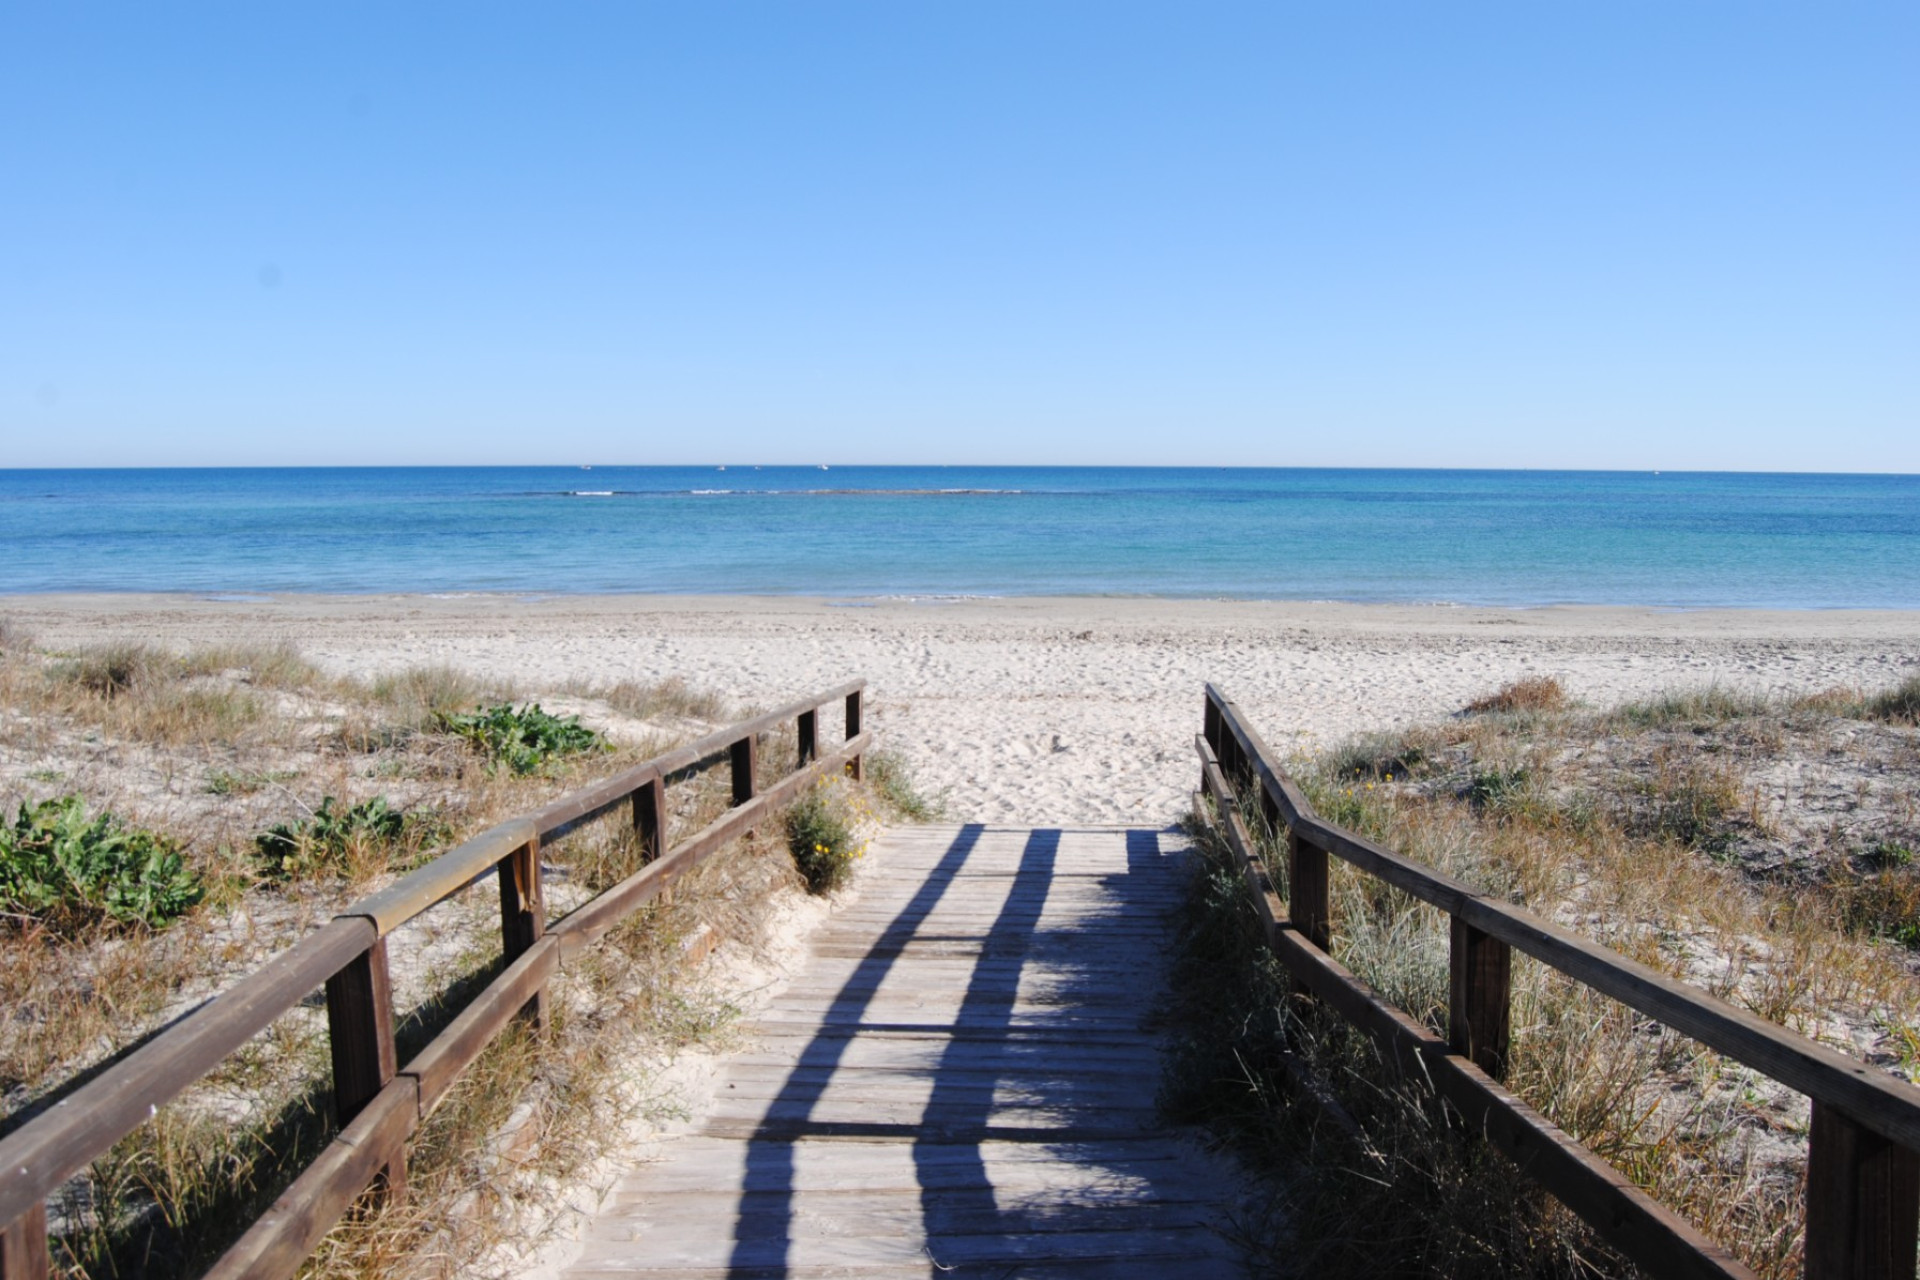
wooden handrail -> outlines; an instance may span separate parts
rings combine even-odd
[[[406,1140],[442,1098],[453,1080],[515,1016],[537,1009],[552,973],[680,875],[767,817],[800,790],[836,768],[856,774],[873,738],[860,729],[864,678],[721,730],[561,798],[531,815],[496,824],[340,914],[0,1140],[0,1280],[38,1280],[48,1272],[45,1198],[219,1064],[224,1058],[324,984],[327,988],[341,1132],[209,1273],[210,1277],[290,1275],[347,1208],[374,1182],[402,1194]],[[393,1017],[385,974],[385,937],[496,868],[502,881],[504,969],[410,1062],[396,1071],[392,1059]],[[712,766],[735,746],[790,720],[797,721],[797,770],[663,854],[666,813],[659,794],[667,779]],[[638,833],[657,854],[646,866],[545,929],[539,848],[629,803]],[[816,739],[817,709],[844,699],[848,732],[838,748],[822,753]]]
[[[1747,1274],[1733,1259],[1640,1192],[1628,1193],[1619,1174],[1495,1085],[1486,1068],[1504,1069],[1508,990],[1505,950],[1508,946],[1812,1098],[1816,1120],[1809,1158],[1808,1276],[1913,1277],[1920,1203],[1920,1090],[1466,884],[1322,820],[1236,704],[1209,682],[1198,749],[1202,762],[1202,790],[1216,800],[1225,833],[1268,921],[1269,944],[1310,991],[1395,1048],[1415,1048],[1443,1093],[1481,1117],[1489,1136],[1608,1240],[1654,1275]],[[1251,782],[1262,815],[1298,856],[1336,857],[1447,913],[1453,920],[1453,993],[1449,1040],[1443,1041],[1386,1004],[1326,955],[1325,941],[1310,939],[1273,895],[1229,777],[1234,773]],[[1532,1132],[1532,1143],[1502,1141],[1502,1132]],[[1292,916],[1304,920],[1297,876]],[[1549,1173],[1541,1153],[1564,1155]],[[1325,919],[1323,876],[1317,912]],[[1609,1178],[1620,1184],[1617,1195],[1604,1190]]]

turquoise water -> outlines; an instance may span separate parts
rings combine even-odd
[[[1920,476],[1273,469],[733,467],[462,468],[0,471],[0,592],[101,591],[257,592],[762,593],[863,597],[953,595],[1135,595],[1539,605],[1566,602],[1665,606],[1920,607]]]

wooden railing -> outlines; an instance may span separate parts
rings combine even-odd
[[[1920,1090],[1887,1075],[1321,819],[1235,704],[1209,683],[1201,737],[1202,783],[1265,923],[1266,941],[1304,991],[1370,1034],[1389,1059],[1426,1077],[1464,1119],[1620,1252],[1650,1274],[1663,1277],[1752,1276],[1736,1259],[1502,1086],[1509,1052],[1511,955],[1514,949],[1812,1098],[1804,1273],[1812,1280],[1914,1280],[1920,1205]],[[1329,894],[1330,855],[1394,886],[1451,917],[1450,1004],[1444,1038],[1386,1002],[1328,954],[1332,928]],[[1235,789],[1249,788],[1263,823],[1286,842],[1289,901],[1276,896]],[[1195,803],[1199,818],[1213,821],[1204,803]]]
[[[862,679],[700,739],[566,796],[533,814],[498,824],[354,905],[7,1136],[0,1149],[0,1280],[41,1280],[49,1272],[46,1197],[317,988],[325,987],[338,1133],[268,1210],[210,1269],[210,1278],[290,1276],[344,1212],[370,1188],[383,1197],[403,1196],[408,1139],[487,1044],[518,1016],[544,1026],[547,982],[568,961],[710,854],[756,826],[818,777],[843,767],[857,777],[871,736],[861,730]],[[497,868],[504,968],[463,1010],[405,1066],[397,1065],[386,940],[393,931]],[[540,849],[570,832],[624,808],[649,861],[639,871],[547,926]],[[722,817],[663,852],[668,839],[667,781],[715,765],[724,757],[732,770],[732,806]],[[755,793],[756,738],[788,721],[796,722],[795,770],[763,793]],[[845,741],[823,755],[818,736],[818,709],[844,701]]]

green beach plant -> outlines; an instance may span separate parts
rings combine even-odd
[[[437,718],[441,729],[468,740],[496,766],[504,766],[517,776],[541,771],[557,758],[605,749],[605,741],[599,734],[581,724],[576,716],[560,717],[547,712],[536,703],[517,708],[505,703],[467,713],[441,713]]]
[[[201,901],[205,892],[198,876],[186,866],[175,842],[148,830],[126,826],[109,811],[89,817],[82,797],[72,795],[31,806],[22,804],[12,825],[0,828],[0,909],[17,922],[37,923],[68,937],[119,927],[162,928]]]
[[[862,816],[844,784],[833,778],[818,782],[788,808],[784,821],[787,842],[796,866],[813,894],[829,893],[845,884],[858,860],[864,856],[866,847],[857,830]]]

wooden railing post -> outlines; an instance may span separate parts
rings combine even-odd
[[[632,826],[645,862],[652,862],[663,854],[667,846],[663,779],[656,777],[634,791],[632,798]]]
[[[1509,1054],[1511,1029],[1511,947],[1456,917],[1451,918],[1449,1046],[1496,1080],[1505,1078]]]
[[[845,697],[845,737],[850,741],[862,732],[862,694],[860,690],[856,690]],[[863,759],[859,756],[855,756],[847,764],[847,774],[857,781],[863,778]]]
[[[1916,1241],[1920,1236],[1920,1155],[1860,1125],[1842,1112],[1815,1099],[1812,1108],[1807,1183],[1805,1274],[1808,1280],[1907,1280],[1915,1275]]]
[[[46,1280],[50,1273],[50,1257],[47,1236],[47,1213],[43,1202],[0,1230],[0,1280]]]
[[[503,961],[510,964],[542,937],[545,931],[544,895],[539,842],[537,835],[501,860],[498,871],[501,911]],[[544,983],[523,1008],[522,1013],[541,1032],[548,1025],[548,998]]]
[[[387,946],[383,936],[325,982],[336,1121],[343,1128],[393,1079],[397,1068]],[[405,1193],[405,1151],[403,1145],[388,1163],[376,1184],[376,1191],[397,1202]]]
[[[730,745],[730,755],[733,805],[739,806],[753,799],[755,792],[756,745],[754,737],[750,735]]]
[[[1221,744],[1222,730],[1220,710],[1210,693],[1203,697],[1203,738],[1213,753],[1216,761],[1221,760]],[[1205,769],[1203,764],[1200,788],[1203,793],[1207,790]]]
[[[1301,839],[1296,832],[1289,830],[1287,838],[1289,869],[1289,914],[1296,929],[1322,951],[1330,950],[1330,900],[1329,861],[1327,852]]]
[[[800,713],[797,719],[797,768],[803,768],[815,758],[817,753],[817,728],[816,711],[811,710]]]

